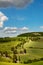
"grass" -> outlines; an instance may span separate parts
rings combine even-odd
[[[40,58],[43,57],[43,49],[40,49],[40,48],[43,48],[43,41],[40,41],[40,42],[39,41],[32,41],[30,40],[29,42],[27,42],[24,44],[24,48],[26,48],[27,49],[27,52],[30,59],[33,59],[33,58]],[[33,48],[29,48],[29,47],[33,47]],[[34,48],[34,47],[37,47],[37,48]],[[39,49],[38,49],[39,48]]]
[[[0,62],[0,65],[24,65],[26,64],[16,63],[10,63],[4,62]],[[26,65],[28,65],[27,63]]]
[[[31,41],[31,40],[24,45],[25,48],[30,47],[36,47],[43,48],[43,41]]]
[[[0,57],[0,62],[12,62],[12,59],[11,59],[7,57],[8,58],[4,57]]]
[[[30,64],[26,64],[16,63],[10,63],[4,62],[0,62],[0,65],[43,65],[43,61],[39,61],[41,62],[35,62]]]

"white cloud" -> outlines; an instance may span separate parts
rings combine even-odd
[[[5,32],[3,33],[10,34],[19,34],[28,32],[30,30],[26,27],[19,28],[15,27],[5,27],[3,31]]]
[[[19,34],[28,33],[29,32],[29,28],[27,27],[21,27],[23,28],[19,28]]]
[[[4,7],[4,8],[13,6],[14,7],[20,8],[24,7],[28,4],[32,3],[34,1],[32,0],[0,0],[0,7]]]
[[[16,31],[17,29],[17,27],[5,27],[3,31],[5,32],[3,33],[12,34],[18,32]]]
[[[41,29],[43,29],[43,26],[40,26]]]
[[[27,27],[23,27],[18,29],[20,31],[28,31],[30,29]]]
[[[26,27],[21,28],[13,27],[6,27],[5,26],[4,31],[25,31],[30,30]]]
[[[26,27],[19,28],[15,27],[6,27],[0,30],[0,37],[14,37],[20,34],[26,33],[29,32],[29,29]]]
[[[0,13],[0,27],[4,27],[3,26],[4,21],[8,20],[8,17],[6,16],[1,12]]]
[[[3,27],[3,22],[0,22],[0,27]]]
[[[12,31],[17,30],[17,27],[6,27],[5,26],[4,31]]]
[[[11,34],[16,33],[18,31],[7,31],[4,33]]]

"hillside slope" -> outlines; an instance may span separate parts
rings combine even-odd
[[[34,37],[39,36],[43,36],[43,32],[29,32],[31,33],[26,33],[18,35],[18,37]]]

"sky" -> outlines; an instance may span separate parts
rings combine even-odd
[[[43,32],[43,0],[0,0],[0,37],[8,37],[17,36],[19,34],[30,32],[41,32],[39,31]]]

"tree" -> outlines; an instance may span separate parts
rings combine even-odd
[[[15,54],[13,54],[13,63],[17,63],[17,55]]]
[[[26,49],[24,49],[24,53],[26,53]]]
[[[20,54],[23,54],[24,53],[23,50],[20,50]]]
[[[12,47],[11,50],[12,52],[13,50],[13,63],[17,63],[17,55],[16,54],[18,53],[16,48]]]
[[[18,54],[16,47],[13,52],[13,54]]]
[[[11,47],[11,51],[14,51],[14,47]]]
[[[42,60],[43,60],[43,58],[39,59]]]
[[[18,53],[16,47],[15,48],[13,47],[12,46],[11,51],[13,51],[13,54],[17,54]]]
[[[8,52],[6,50],[4,53],[7,58],[8,56]]]
[[[19,57],[19,62],[20,60],[20,55]]]

